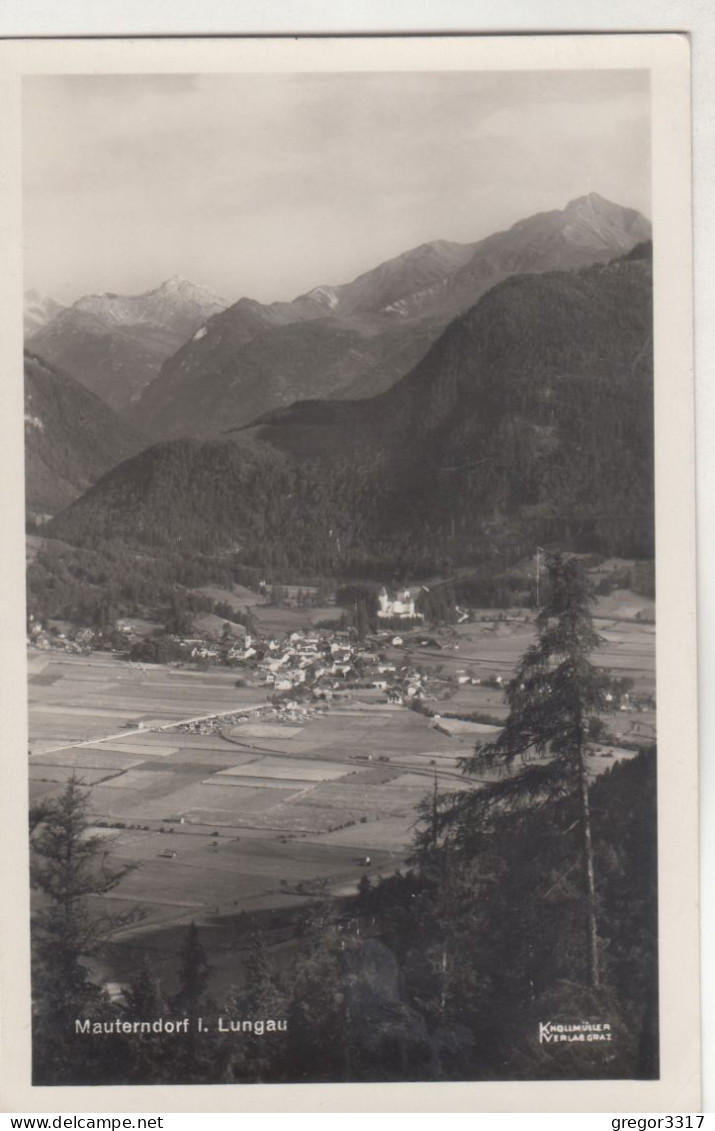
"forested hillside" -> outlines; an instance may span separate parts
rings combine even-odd
[[[106,404],[66,373],[26,352],[24,365],[25,395],[25,461],[26,507],[29,516],[53,514],[65,507],[82,493],[106,471],[138,452],[148,441],[116,415]]]

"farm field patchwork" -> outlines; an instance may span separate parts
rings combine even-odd
[[[238,710],[257,695],[236,689],[233,673],[212,672],[197,679],[175,670],[145,664],[144,673],[103,656],[64,656],[38,659],[53,680],[31,688],[31,774],[34,798],[56,793],[74,770],[90,788],[90,811],[116,862],[142,863],[111,898],[126,903],[135,900],[149,913],[146,922],[240,906],[289,897],[289,883],[309,884],[319,877],[339,887],[359,878],[362,869],[356,851],[370,846],[374,868],[399,865],[408,850],[416,800],[430,787],[438,757],[438,772],[453,773],[461,744],[437,733],[424,716],[381,704],[353,700],[299,726],[253,720],[230,728],[231,738],[171,729],[158,732],[116,727],[116,716],[167,715],[166,691],[181,683],[192,688],[191,697],[176,698],[182,715]],[[343,844],[329,838],[357,829]],[[414,772],[408,780],[399,781],[406,768]]]

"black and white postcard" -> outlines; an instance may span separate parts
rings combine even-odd
[[[16,865],[6,879],[3,964],[5,1106],[13,1110],[188,1110],[441,1110],[698,1110],[697,783],[688,45],[684,36],[600,36],[486,38],[28,41],[2,44],[4,530],[3,679],[9,705],[2,835]]]

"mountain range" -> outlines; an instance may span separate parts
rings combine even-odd
[[[157,375],[163,362],[191,337],[212,315],[224,309],[226,303],[207,289],[175,277],[153,290],[136,296],[109,294],[84,296],[70,306],[62,309],[26,339],[26,343],[34,354],[70,373],[82,384],[117,411],[124,412]]]
[[[179,439],[156,444],[113,470],[47,526],[48,535],[79,545],[119,544],[170,554],[229,552],[241,563],[280,572],[383,577],[439,571],[467,563],[502,569],[540,543],[634,557],[650,557],[653,547],[652,280],[647,244],[605,265],[515,275],[497,284],[447,327],[417,365],[387,391],[361,401],[313,400],[274,411],[218,440]]]
[[[463,244],[439,240],[416,247],[339,286],[320,285],[290,302],[261,303],[246,297],[229,306],[210,292],[176,278],[141,296],[108,295],[83,297],[52,319],[30,339],[32,351],[71,373],[144,432],[158,439],[188,435],[206,437],[249,423],[272,410],[300,400],[319,398],[364,399],[383,392],[410,371],[423,357],[450,321],[496,284],[515,274],[574,269],[614,258],[650,236],[650,224],[642,215],[592,194],[570,202],[563,210],[540,213],[475,243]]]
[[[270,410],[299,400],[332,397],[359,399],[387,390],[421,359],[448,323],[497,283],[516,273],[575,269],[618,256],[650,236],[650,223],[639,214],[594,194],[572,201],[565,209],[535,215],[472,245],[437,241],[419,246],[340,286],[319,286],[291,302],[265,305],[244,298],[214,318],[162,366],[159,376],[145,390],[129,416],[157,437],[208,436],[224,428],[242,425]]]

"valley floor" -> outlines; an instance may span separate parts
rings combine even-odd
[[[236,688],[235,672],[217,667],[204,673],[166,665],[134,665],[106,653],[75,655],[30,649],[28,662],[30,725],[30,802],[55,795],[74,771],[90,789],[91,830],[105,838],[112,865],[140,864],[108,898],[113,910],[140,909],[143,917],[115,940],[119,948],[154,947],[165,933],[193,920],[223,937],[235,916],[300,908],[323,886],[335,896],[352,895],[363,874],[375,878],[405,867],[410,854],[418,803],[436,784],[439,790],[475,787],[461,776],[457,760],[471,753],[476,737],[487,739],[499,732],[497,726],[446,717],[479,712],[497,719],[506,715],[501,687],[472,682],[495,674],[505,679],[532,638],[533,622],[484,619],[439,633],[439,649],[394,647],[389,657],[444,675],[468,670],[471,681],[456,686],[447,701],[425,699],[424,706],[438,719],[390,702],[376,689],[354,690],[328,702],[279,710],[267,702],[265,688]],[[598,663],[634,680],[633,696],[654,694],[654,627],[639,621],[613,618],[597,623],[607,641]],[[606,718],[610,744],[597,746],[590,763],[594,775],[655,737],[655,711],[633,706]]]

